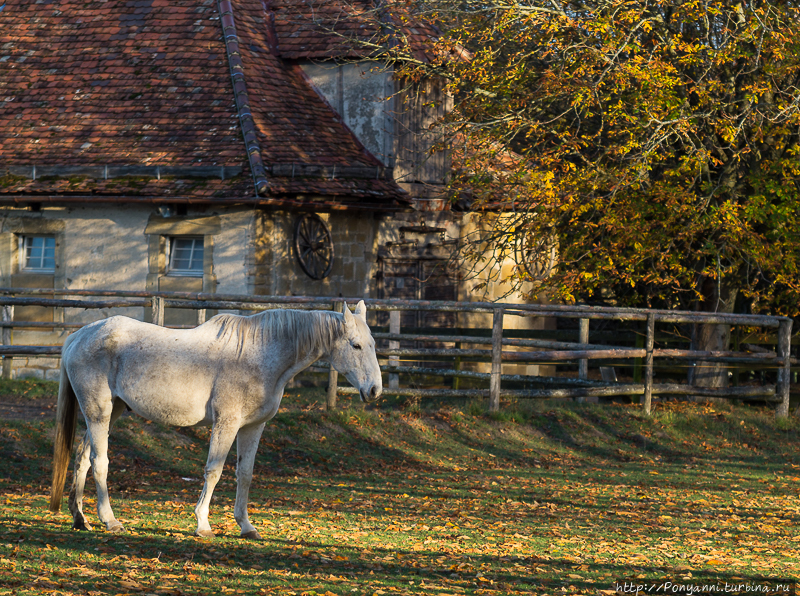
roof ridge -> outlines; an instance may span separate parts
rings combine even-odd
[[[250,106],[244,72],[244,67],[239,48],[239,40],[236,30],[232,4],[232,0],[217,0],[218,7],[227,57],[228,57],[236,106],[245,145],[255,185],[256,195],[266,193],[269,187],[260,147]]]

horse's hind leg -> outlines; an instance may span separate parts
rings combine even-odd
[[[90,447],[88,431],[81,441],[76,452],[75,465],[73,481],[68,500],[69,509],[73,517],[73,529],[82,530],[91,530],[91,527],[87,521],[83,513],[83,500],[86,477],[90,466]]]
[[[88,430],[79,445],[76,452],[75,467],[72,486],[69,495],[69,509],[73,517],[73,529],[82,530],[92,530],[83,512],[83,499],[86,479],[90,465],[90,451],[91,447]],[[110,426],[124,413],[126,406],[121,400],[115,399],[113,405],[109,425]]]
[[[265,423],[240,429],[237,436],[237,490],[234,511],[234,516],[241,529],[241,536],[250,539],[260,539],[261,537],[256,529],[250,523],[248,513],[248,497],[252,479],[254,462],[258,445]]]
[[[111,507],[107,489],[108,455],[108,438],[112,420],[117,418],[124,410],[125,404],[118,400],[112,399],[109,394],[108,398],[83,399],[81,403],[85,415],[87,427],[87,435],[90,446],[90,460],[96,485],[97,499],[97,510],[99,518],[105,524],[107,531],[118,532],[124,531],[122,524],[115,518]]]

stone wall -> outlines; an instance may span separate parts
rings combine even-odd
[[[312,280],[301,270],[292,248],[296,213],[263,211],[244,208],[191,210],[184,215],[163,217],[154,206],[45,207],[37,212],[12,208],[0,210],[0,283],[5,288],[20,282],[21,258],[19,239],[24,234],[57,234],[57,268],[55,273],[36,277],[27,287],[42,286],[41,278],[47,277],[45,287],[78,289],[161,290],[207,291],[232,294],[367,296],[374,263],[377,221],[371,213],[320,215],[330,226],[335,245],[335,258],[331,276],[321,281]],[[202,277],[169,277],[164,251],[164,239],[170,235],[203,236],[206,261]],[[48,308],[37,314],[21,308],[19,314],[32,315],[29,320],[87,323],[117,314],[122,314],[141,320],[150,320],[150,309],[134,308],[99,310]],[[14,358],[14,376],[57,377],[58,358]],[[14,344],[53,345],[62,343],[68,332],[16,328],[13,334]],[[168,314],[168,323],[189,324],[194,320],[194,312],[176,310]]]
[[[395,99],[395,85],[393,79],[393,69],[376,62],[315,62],[301,62],[301,67],[317,91],[337,113],[348,128],[368,150],[386,166],[391,167],[395,166],[394,129],[394,122],[396,110]]]
[[[371,212],[325,213],[318,214],[330,231],[334,248],[334,259],[330,275],[320,280],[314,280],[303,271],[294,253],[294,227],[299,214],[291,212],[263,212],[258,213],[255,223],[255,246],[248,264],[249,292],[258,295],[290,295],[364,297],[370,297],[370,281],[373,277],[378,238],[377,232],[378,220]]]
[[[380,274],[381,260],[411,263],[416,259],[426,263],[439,262],[446,270],[454,286],[451,299],[466,302],[493,302],[497,301],[524,303],[530,300],[531,285],[508,282],[517,266],[511,254],[499,260],[499,267],[473,268],[453,257],[457,244],[462,243],[477,230],[482,221],[473,215],[447,211],[416,211],[396,214],[382,220],[379,232],[378,274]],[[379,283],[379,278],[373,278],[372,296],[387,298],[425,299],[447,294],[439,287],[426,296],[424,268],[418,267],[418,280],[410,280],[399,290],[396,283]],[[440,316],[439,320],[452,327],[492,329],[492,314],[463,312],[457,314]],[[549,317],[504,316],[504,328],[508,330],[539,330],[555,328],[555,321]],[[508,374],[551,374],[553,368],[548,366],[507,364],[503,370]],[[487,373],[489,365],[475,364],[470,367]],[[406,316],[403,325],[416,326],[411,317]],[[546,295],[538,298],[538,303],[547,304]],[[417,283],[412,292],[407,291],[409,283]],[[428,271],[437,271],[429,266]],[[416,324],[425,323],[417,319]]]
[[[518,265],[513,255],[507,254],[499,257],[497,266],[488,268],[465,268],[464,280],[460,288],[460,299],[472,301],[522,303],[532,302],[531,295],[533,288],[532,283],[518,283],[514,281]],[[504,320],[504,330],[540,330],[555,329],[555,320],[547,317],[519,316],[505,315]],[[503,366],[504,374],[549,375],[553,373],[553,367],[548,365],[518,365],[508,364]],[[459,321],[463,326],[492,327],[491,315],[487,313],[465,313],[460,314]],[[460,231],[463,236],[474,235],[480,226],[487,225],[483,217],[472,214],[465,214]],[[535,303],[548,304],[548,299],[545,294],[535,297]],[[531,348],[514,348],[518,351],[534,350]],[[486,250],[493,250],[492,246],[487,246]],[[503,214],[496,217],[504,218]],[[497,226],[502,229],[502,224]]]
[[[13,359],[13,378],[22,379],[39,379],[57,381],[60,379],[60,358],[30,357],[18,357]]]
[[[300,268],[293,245],[295,224],[301,213],[244,208],[189,210],[186,214],[164,217],[155,206],[44,207],[38,212],[17,208],[0,209],[0,282],[5,288],[20,280],[20,235],[32,233],[56,234],[58,267],[46,287],[78,289],[159,290],[204,291],[231,294],[331,296],[337,297],[434,298],[438,296],[402,294],[397,285],[381,285],[385,264],[394,258],[440,263],[453,285],[452,298],[464,301],[525,301],[524,290],[512,292],[501,283],[491,283],[487,290],[475,291],[475,285],[490,279],[467,274],[448,259],[458,241],[476,225],[466,216],[448,211],[377,214],[370,212],[339,212],[318,214],[330,230],[334,246],[334,261],[329,277],[314,281]],[[204,237],[204,263],[202,277],[170,277],[163,248],[169,234]],[[135,308],[96,310],[51,308],[42,310],[42,320],[80,323],[84,324],[117,314],[149,321],[151,309]],[[14,358],[15,377],[57,378],[58,358]],[[16,328],[13,343],[33,345],[62,344],[69,331],[48,331]],[[491,316],[466,313],[452,316],[448,326],[491,328]],[[543,329],[553,325],[548,319],[509,316],[505,325],[507,329]],[[167,323],[190,324],[197,320],[194,312],[176,310],[167,317]],[[536,374],[537,366],[507,366],[506,372]],[[420,323],[434,325],[443,323],[434,317]],[[501,274],[507,274],[510,262],[502,264]]]

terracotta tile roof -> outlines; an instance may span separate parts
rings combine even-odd
[[[435,50],[433,44],[441,34],[436,27],[415,18],[403,4],[390,2],[379,4],[372,0],[349,0],[345,1],[315,0],[273,0],[272,5],[278,50],[282,57],[290,59],[302,59],[357,58],[372,55],[386,45],[395,46],[399,45],[406,49],[418,60],[428,62],[433,60]]]
[[[297,164],[355,166],[370,171],[381,163],[367,152],[305,80],[300,69],[283,61],[277,53],[276,39],[269,23],[272,17],[261,0],[234,0],[229,3],[239,49],[230,55],[226,48],[217,0],[6,0],[0,15],[0,196],[133,196],[204,201],[249,200],[255,195],[251,165],[263,164],[268,187],[263,200],[296,200],[287,195],[322,196],[335,203],[395,206],[405,195],[393,180],[378,176],[269,176],[272,166]],[[12,166],[170,166],[185,170],[159,179],[150,174],[105,179],[95,174],[33,178],[8,173]],[[224,180],[193,175],[191,168],[210,165],[240,167],[242,174]],[[250,122],[252,136],[243,138],[242,122]],[[237,63],[242,76],[230,76]]]
[[[365,150],[351,134],[345,132],[340,122],[331,109],[306,82],[301,68],[286,63],[271,51],[265,14],[261,0],[237,0],[236,5],[236,27],[240,41],[239,45],[250,102],[261,152],[265,163],[308,163],[324,165],[346,165],[381,166],[380,162]]]
[[[252,180],[244,175],[228,180],[187,177],[156,178],[129,177],[106,180],[87,177],[34,180],[7,175],[0,177],[0,198],[41,202],[134,202],[138,199],[149,202],[236,203],[297,206],[308,205],[330,208],[398,209],[399,205],[392,202],[392,198],[402,200],[394,181],[369,179],[329,179],[317,177],[270,177],[270,193],[265,196],[255,197]]]
[[[83,163],[240,164],[246,160],[230,91],[230,76],[225,54],[219,51],[220,28],[214,2],[176,0],[38,3],[27,0],[8,0],[0,16],[0,163],[29,164],[35,163],[64,164],[79,161]]]
[[[332,2],[324,0],[274,0],[272,6],[274,13],[274,26],[277,36],[278,51],[282,57],[292,59],[326,59],[332,57],[358,57],[370,52],[364,44],[381,43],[381,33],[380,22],[374,3],[370,1]]]

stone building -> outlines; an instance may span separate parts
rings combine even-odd
[[[406,90],[388,65],[373,60],[351,40],[386,43],[387,28],[410,42],[417,57],[425,60],[425,43],[436,31],[422,24],[392,26],[375,19],[373,3],[301,0],[70,0],[6,0],[0,8],[0,285],[5,287],[198,291],[237,294],[474,299],[445,261],[462,231],[462,215],[448,211],[437,196],[449,168],[446,152],[430,154],[429,125],[443,116],[449,102],[435,82]],[[29,307],[16,309],[15,319],[89,321],[103,313]],[[18,343],[48,344],[60,341],[61,333],[17,331]],[[167,314],[167,323],[186,323],[186,312]],[[131,308],[126,314],[147,320],[149,313]]]

